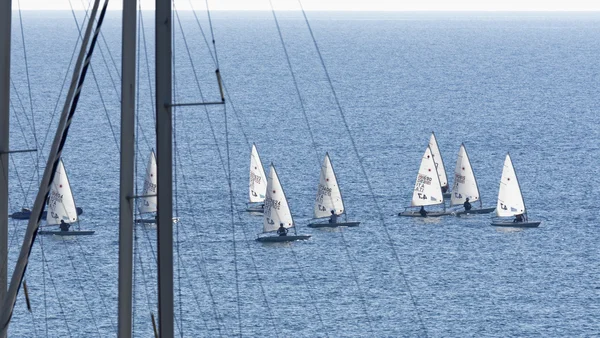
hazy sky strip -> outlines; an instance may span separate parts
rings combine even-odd
[[[399,0],[302,0],[302,4],[306,10],[370,11],[600,11],[600,1],[596,0],[409,0],[405,1]],[[209,7],[214,10],[270,10],[269,0],[209,0]],[[32,10],[66,10],[70,8],[68,1],[64,0],[20,0],[21,9]],[[273,0],[274,5],[277,10],[299,10],[298,0]],[[176,7],[181,10],[191,9],[188,0],[175,0]],[[110,0],[109,9],[120,9],[122,5],[122,0]],[[154,9],[154,0],[141,0],[143,9]],[[191,0],[195,9],[202,9],[206,7],[204,0]],[[72,0],[73,6],[77,9],[83,9],[83,3],[87,4],[88,0]],[[13,8],[17,9],[17,1],[13,0]]]

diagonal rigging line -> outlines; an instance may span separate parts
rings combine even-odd
[[[287,63],[300,104],[302,113],[312,142],[312,146],[315,152],[315,158],[317,161],[319,169],[320,167],[318,149],[314,137],[303,101],[299,87],[283,37],[279,22],[271,0],[269,0],[271,10],[276,26],[279,37],[285,56]],[[353,262],[353,260],[346,241],[342,231],[340,231],[341,238],[346,254],[353,278],[357,288],[361,302],[362,308],[367,319],[371,333],[373,334],[373,329],[372,324],[364,295],[360,287],[357,274]]]
[[[368,187],[369,192],[377,210],[379,219],[381,224],[382,225],[395,259],[400,269],[401,274],[414,307],[415,307],[418,319],[426,337],[428,336],[428,332],[423,320],[416,301],[405,274],[396,249],[390,234],[389,233],[381,208],[375,196],[369,177],[366,172],[364,164],[360,157],[356,143],[350,129],[345,115],[342,108],[323,58],[303,6],[301,0],[298,1],[306,24],[313,42],[328,82],[345,128],[351,142],[355,154],[359,162],[360,167]]]

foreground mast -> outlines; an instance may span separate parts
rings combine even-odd
[[[9,151],[10,82],[11,25],[12,7],[11,0],[0,1],[0,304],[2,304],[6,296],[7,290],[8,240],[8,173]],[[6,332],[0,334],[0,338],[6,337]]]
[[[157,240],[158,262],[158,287],[159,337],[174,337],[173,271],[172,190],[172,120],[171,116],[172,106],[172,53],[171,49],[172,43],[172,9],[170,0],[156,0],[155,27],[156,90],[156,138],[158,187],[157,192]]]

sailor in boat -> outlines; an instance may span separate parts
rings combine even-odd
[[[427,212],[424,208],[424,206],[421,206],[420,211],[419,209],[419,214],[423,217],[427,217]]]
[[[69,231],[70,225],[70,224],[64,222],[64,220],[61,220],[60,226],[60,230],[63,231]]]
[[[524,221],[523,214],[516,214],[514,219],[513,222],[518,223],[522,222]]]
[[[441,187],[442,191],[442,193],[446,193],[448,190],[448,185],[443,186]]]
[[[283,223],[280,223],[280,227],[278,228],[277,233],[280,236],[287,236],[288,229],[285,228]]]
[[[466,199],[463,205],[464,205],[465,212],[466,211],[472,210],[471,209],[472,207],[469,201],[469,198],[466,198]]]
[[[335,210],[331,210],[331,216],[329,220],[329,223],[333,224],[337,223],[337,217],[339,217],[335,214]]]

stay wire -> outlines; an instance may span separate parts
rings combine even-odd
[[[61,236],[62,243],[66,249],[67,255],[72,267],[75,274],[75,278],[83,296],[84,300],[92,318],[92,321],[99,337],[102,337],[98,326],[95,319],[95,316],[88,299],[86,295],[86,292],[81,282],[79,274],[73,262],[73,257],[69,248],[65,241],[65,239]]]
[[[309,133],[319,169],[321,167],[319,158],[318,147],[314,137],[307,113],[305,108],[300,90],[298,84],[284,40],[278,18],[273,5],[272,0],[269,0],[272,13],[282,47],[293,82],[306,126]],[[370,318],[366,301],[358,280],[358,276],[353,263],[352,262],[352,256],[348,248],[348,245],[343,234],[343,230],[340,229],[341,240],[344,247],[353,278],[357,288],[361,302],[363,310],[370,328],[371,334],[373,334],[373,329],[372,322]]]
[[[38,141],[35,123],[35,114],[33,108],[33,103],[31,85],[28,62],[27,51],[22,18],[22,13],[20,4],[20,0],[17,0],[19,17],[21,37],[23,45],[23,52],[27,82],[28,90],[28,95],[31,112],[32,119],[32,123],[33,135],[36,148],[39,146]],[[40,152],[37,152],[35,158],[36,156],[36,165],[37,181],[40,182],[40,172],[39,174],[40,166]]]
[[[55,296],[59,305],[61,315],[66,326],[69,337],[73,337],[69,326],[68,321],[64,307],[62,303],[50,268],[49,268],[47,260],[44,252],[43,245],[40,245],[41,249],[42,259],[42,264],[45,265],[47,271],[49,276],[50,281],[54,290]],[[48,336],[48,326],[47,319],[48,321],[47,308],[46,298],[44,295],[44,301],[46,324],[46,336]],[[45,286],[45,273],[44,273],[43,281]],[[44,286],[44,291],[46,290]],[[40,241],[42,243],[44,242]]]
[[[382,210],[376,198],[370,181],[363,162],[359,154],[356,142],[352,136],[348,123],[340,103],[332,81],[326,66],[315,37],[304,9],[301,0],[298,0],[303,16],[321,63],[333,96],[341,117],[344,126],[351,142],[355,154],[359,162],[360,167],[368,187],[369,192],[377,210],[380,223],[382,225],[394,257],[399,267],[402,278],[405,285],[410,296],[411,301],[416,310],[417,317],[426,337],[428,337],[428,332],[423,320],[416,301],[405,274],[396,249],[384,219]]]
[[[224,77],[221,79],[224,92],[228,102],[240,127],[240,131],[241,131],[244,137],[246,144],[249,149],[251,144],[247,135],[244,130],[243,126],[247,124],[240,118],[240,117],[237,111],[229,93],[226,86]],[[192,0],[188,0],[197,24],[211,57],[214,64],[217,69],[219,66],[218,60],[211,50],[211,46],[202,27],[202,26],[191,1]]]

